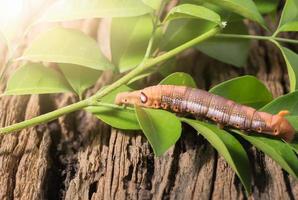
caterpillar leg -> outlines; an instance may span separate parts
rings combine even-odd
[[[198,120],[202,121],[204,119],[202,117],[198,115],[194,115],[195,119]]]
[[[217,123],[217,127],[221,129],[223,129],[225,127],[224,124]]]
[[[291,113],[287,110],[281,110],[278,114],[279,116],[283,117]]]
[[[176,116],[181,117],[187,117],[187,114],[185,113],[176,113],[175,112]]]

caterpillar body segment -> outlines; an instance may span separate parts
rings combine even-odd
[[[177,113],[190,113],[200,118],[207,118],[217,123],[221,127],[228,126],[247,131],[254,131],[259,133],[263,133],[275,136],[280,137],[287,141],[291,141],[295,135],[295,131],[291,124],[283,117],[288,114],[288,111],[280,111],[278,114],[274,115],[264,112],[260,112],[251,107],[239,104],[233,101],[217,95],[215,95],[203,90],[183,86],[163,85],[158,85],[145,88],[137,91],[120,93],[116,97],[115,104],[136,105],[151,108],[171,110]]]

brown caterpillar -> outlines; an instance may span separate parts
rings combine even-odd
[[[289,112],[285,110],[279,112],[278,114],[274,115],[264,112],[257,111],[253,108],[243,105],[238,104],[233,101],[217,95],[215,95],[203,90],[183,86],[163,85],[158,85],[131,92],[124,92],[117,95],[115,102],[116,104],[135,105],[152,108],[159,108],[173,110],[171,111],[182,113],[190,113],[199,117],[203,117],[211,120],[215,122],[222,128],[226,126],[234,127],[238,129],[249,131],[254,131],[259,133],[263,133],[275,136],[280,137],[287,141],[291,141],[295,135],[295,131],[291,124],[283,117],[289,113]]]

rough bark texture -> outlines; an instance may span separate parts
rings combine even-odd
[[[164,155],[156,158],[142,132],[125,132],[111,128],[89,114],[81,111],[60,118],[45,125],[38,126],[5,136],[0,138],[0,199],[137,199],[265,199],[295,199],[298,195],[298,182],[281,169],[276,163],[253,147],[246,145],[253,171],[253,194],[247,198],[238,178],[225,161],[202,136],[196,134],[194,130],[185,125],[181,140]],[[266,42],[254,42],[252,46],[250,57],[244,69],[238,69],[215,61],[197,52],[187,51],[179,57],[178,71],[185,71],[193,75],[196,79],[199,87],[206,89],[222,81],[245,74],[253,74],[263,81],[273,93],[275,97],[288,91],[288,79],[284,62],[278,50],[272,45]],[[30,96],[4,97],[0,98],[1,126],[12,124],[69,104],[78,100],[72,95],[34,95]],[[97,36],[97,22],[93,20],[82,24],[83,29],[91,35]],[[108,73],[86,94],[89,95],[111,80],[110,74]],[[263,34],[257,26],[249,24],[253,34]],[[159,77],[154,76],[150,81],[156,81]],[[98,36],[104,36],[105,32],[99,32]]]

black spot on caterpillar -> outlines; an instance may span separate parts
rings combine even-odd
[[[295,131],[291,124],[283,117],[289,113],[288,111],[280,111],[278,114],[274,115],[264,112],[260,112],[251,107],[239,104],[233,101],[217,95],[215,95],[203,90],[183,86],[163,85],[148,87],[137,91],[121,93],[117,95],[115,102],[117,104],[137,105],[150,108],[157,108],[168,109],[178,113],[190,113],[199,117],[209,119],[217,123],[221,127],[228,126],[243,130],[252,131],[263,133],[283,138],[287,141],[291,141],[295,135]]]

